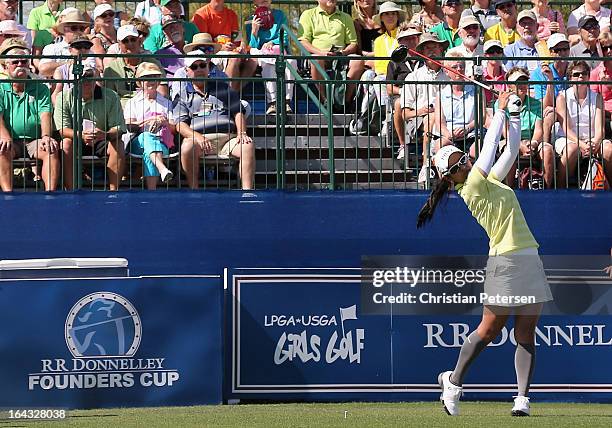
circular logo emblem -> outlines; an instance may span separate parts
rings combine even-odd
[[[67,317],[65,325],[65,337],[68,348],[73,356],[79,358],[89,358],[132,357],[136,352],[140,344],[142,331],[141,321],[138,313],[132,304],[123,296],[110,292],[96,292],[88,295],[80,299],[72,308]]]

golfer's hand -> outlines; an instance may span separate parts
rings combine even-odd
[[[513,93],[509,92],[500,92],[498,96],[498,109],[503,110],[505,110],[508,104],[509,97]]]

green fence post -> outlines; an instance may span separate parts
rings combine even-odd
[[[327,116],[328,136],[328,164],[330,179],[330,184],[329,186],[331,190],[335,190],[335,184],[336,186],[335,177],[334,139],[333,124],[333,86],[335,82],[331,80],[326,81],[327,103],[327,108],[328,112]]]
[[[276,61],[276,73],[277,97],[276,101],[277,111],[276,134],[276,175],[277,189],[285,189],[285,180],[284,161],[285,148],[284,146],[286,133],[285,128],[287,122],[286,118],[285,87],[286,89],[285,80],[286,63],[285,56],[285,45],[284,41],[285,33],[285,28],[280,28],[280,51]]]
[[[82,110],[82,99],[81,95],[82,91],[82,83],[83,67],[81,53],[77,57],[73,66],[74,85],[73,96],[74,113],[73,120],[73,178],[73,190],[80,190],[82,187],[82,146],[81,142],[83,141],[82,130],[82,123],[83,119]]]

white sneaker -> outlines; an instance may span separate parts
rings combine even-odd
[[[168,170],[165,170],[161,175],[161,179],[162,183],[166,183],[170,182],[173,178],[174,175],[173,175],[172,171]]]
[[[399,160],[403,160],[405,156],[405,150],[404,145],[400,145],[398,151],[396,159]]]
[[[517,96],[517,95],[513,94],[509,96],[507,108],[510,116],[519,116],[521,112],[523,107],[521,99]]]
[[[439,374],[438,378],[438,382],[442,390],[442,393],[440,399],[443,404],[445,410],[448,415],[455,416],[459,416],[459,400],[463,393],[462,388],[453,384],[450,380],[451,371],[447,371]]]
[[[529,398],[524,396],[514,396],[514,405],[511,412],[511,416],[530,416],[530,409]]]

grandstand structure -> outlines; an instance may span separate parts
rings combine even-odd
[[[287,17],[287,25],[281,30],[287,35],[289,42],[287,53],[278,55],[276,86],[280,98],[287,82],[294,83],[292,112],[280,107],[275,115],[266,114],[265,84],[271,80],[260,76],[259,72],[252,77],[232,78],[228,80],[243,80],[239,97],[249,105],[250,113],[247,119],[247,131],[256,146],[255,189],[309,190],[314,189],[422,189],[430,187],[430,173],[423,182],[418,182],[417,177],[426,160],[422,155],[423,134],[420,133],[407,144],[404,159],[397,159],[399,144],[397,132],[393,127],[392,121],[394,105],[381,105],[379,109],[365,112],[365,117],[373,117],[369,127],[361,132],[353,132],[350,125],[364,112],[362,106],[363,98],[358,97],[345,105],[320,104],[317,94],[317,86],[311,77],[308,62],[311,56],[298,42],[299,17],[306,9],[316,6],[316,2],[305,3],[292,0],[273,1],[272,7],[282,9]],[[201,185],[209,189],[239,189],[239,175],[236,160],[227,156],[208,156],[201,161]],[[94,190],[108,189],[104,156],[83,156],[75,151],[79,172],[75,179],[78,188]],[[340,79],[328,71],[322,82],[327,91],[335,91],[339,86],[353,84],[357,86],[357,94],[367,92],[373,85],[384,92],[386,84],[409,85],[427,85],[423,82],[382,80],[376,82]],[[15,188],[27,191],[44,189],[31,159],[19,158],[14,162]],[[127,157],[127,167],[121,184],[122,188],[136,189],[143,188],[141,158],[132,155]],[[186,185],[178,153],[180,142],[178,138],[175,150],[166,161],[176,177],[163,187],[183,189]],[[227,0],[225,5],[237,13],[242,32],[254,9],[251,1]],[[587,163],[579,162],[576,178],[570,177],[567,183],[557,183],[557,168],[563,168],[555,161],[554,183],[549,187],[581,187],[586,179]],[[18,20],[26,24],[30,10],[43,2],[20,1]],[[566,17],[581,3],[572,1],[550,3]],[[187,21],[205,2],[187,1],[181,3]],[[137,2],[117,1],[114,7],[130,16],[136,10]],[[421,8],[415,1],[397,1],[407,13],[408,19]],[[64,7],[74,6],[90,13],[92,7],[85,2],[64,2]],[[353,7],[353,2],[338,2],[338,8],[350,14]],[[74,82],[78,87],[88,79],[74,74],[66,83]],[[485,130],[485,118],[476,114],[476,127]],[[486,92],[476,86],[476,99],[484,100]],[[519,9],[529,9],[532,3],[518,2]],[[287,79],[282,71],[287,67],[291,69],[291,78]],[[539,57],[536,62],[552,62],[554,58]],[[531,168],[532,159],[525,158],[523,166]],[[125,85],[134,84],[137,80],[127,78]],[[427,144],[436,145],[435,134]],[[297,68],[291,65],[288,60],[296,60]],[[481,139],[484,132],[478,132],[476,139]],[[110,79],[102,78],[99,84],[104,84]],[[436,83],[438,90],[446,85]],[[489,114],[494,105],[488,103]],[[122,55],[108,54],[110,58]],[[77,63],[86,57],[74,59]],[[75,122],[80,123],[79,117],[75,116]],[[388,58],[369,57],[375,60]],[[347,62],[354,58],[344,57]],[[599,161],[605,164],[600,154]]]

